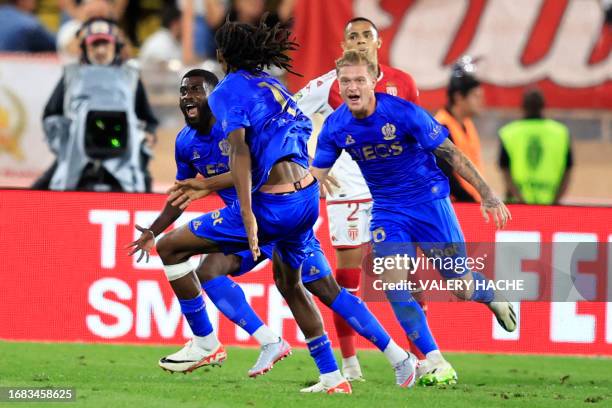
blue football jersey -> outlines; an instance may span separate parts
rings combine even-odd
[[[374,210],[415,204],[449,196],[448,180],[436,163],[436,159],[432,151],[448,137],[448,131],[420,107],[397,97],[376,92],[377,102],[375,112],[367,118],[359,119],[353,117],[346,104],[342,105],[326,119],[318,139],[316,153],[313,166],[319,168],[331,168],[343,149],[357,162],[373,197]]]
[[[212,128],[210,134],[201,134],[195,129],[189,126],[185,126],[177,135],[175,146],[175,157],[177,168],[176,180],[182,180],[195,177],[198,173],[205,177],[210,177],[228,172],[229,170],[229,143],[223,133],[218,122]],[[231,187],[216,191],[227,205],[238,199],[235,188]]]
[[[286,159],[296,162],[304,168],[308,167],[307,141],[312,131],[311,121],[300,111],[288,90],[274,78],[263,72],[253,73],[241,70],[230,73],[218,84],[209,97],[209,104],[214,115],[221,126],[226,137],[235,129],[246,128],[246,141],[250,148],[252,163],[252,177],[253,191],[258,190],[267,180],[271,169],[276,162]]]

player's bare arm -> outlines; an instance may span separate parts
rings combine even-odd
[[[243,221],[247,235],[249,244],[253,258],[256,260],[260,257],[260,250],[258,246],[258,239],[257,234],[258,230],[256,218],[252,210],[251,192],[252,188],[250,149],[246,142],[245,137],[246,133],[244,128],[240,128],[233,131],[229,134],[228,140],[230,144],[230,164],[232,180],[238,195]]]
[[[149,228],[145,228],[139,225],[135,225],[136,229],[141,232],[140,237],[125,247],[128,248],[132,248],[129,253],[130,257],[140,250],[140,253],[137,262],[140,262],[144,256],[145,258],[145,263],[149,261],[151,249],[155,246],[155,237],[160,234],[179,218],[183,211],[183,209],[175,207],[168,202],[166,202],[164,208],[159,216],[154,221]]]
[[[340,186],[336,179],[329,175],[331,168],[321,168],[311,167],[311,172],[313,175],[319,182],[321,186],[325,193],[332,191],[336,188],[339,188]]]
[[[460,151],[456,147],[448,138],[443,143],[434,150],[434,154],[440,159],[445,160],[454,170],[477,190],[482,199],[481,206],[481,210],[486,221],[489,222],[489,214],[490,212],[498,228],[503,228],[509,219],[511,219],[511,215],[508,209],[493,191],[483,178],[470,160]]]
[[[172,206],[180,208],[182,210],[186,209],[193,201],[206,197],[213,192],[234,186],[232,178],[231,172],[221,174],[207,178],[192,178],[176,182],[167,192],[170,196],[166,199]]]

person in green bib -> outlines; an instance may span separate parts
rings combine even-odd
[[[554,120],[545,118],[542,113],[545,105],[543,94],[538,90],[531,89],[526,91],[523,97],[522,107],[525,118],[508,123],[499,130],[501,145],[499,159],[499,165],[503,173],[506,189],[506,201],[516,203],[547,205],[556,205],[566,192],[573,163],[570,134],[566,126]]]

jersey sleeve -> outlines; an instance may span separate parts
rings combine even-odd
[[[296,100],[298,107],[304,114],[310,117],[316,113],[323,113],[327,107],[331,87],[336,77],[331,72],[321,77],[310,81],[307,85],[294,95],[294,99]]]
[[[209,98],[209,105],[213,114],[217,120],[221,122],[223,132],[226,137],[233,131],[240,128],[248,128],[251,124],[248,115],[249,109],[244,105],[245,98],[240,98],[239,92],[228,92],[227,85],[225,86],[220,86],[212,92]]]
[[[341,149],[338,147],[333,138],[333,133],[330,132],[330,123],[329,118],[324,123],[318,138],[315,156],[312,166],[318,168],[324,169],[331,168],[341,153]]]
[[[435,120],[426,110],[410,102],[404,101],[398,98],[394,98],[395,103],[401,105],[395,109],[398,113],[400,117],[400,122],[406,132],[417,140],[418,143],[427,151],[432,151],[446,140],[449,135],[448,129]]]
[[[183,180],[196,177],[198,171],[190,164],[182,150],[179,142],[180,138],[180,134],[178,135],[175,147],[175,158],[177,169],[176,180]]]
[[[407,91],[407,95],[406,99],[411,102],[420,106],[419,91],[414,80],[410,75],[406,74],[405,73],[405,78]]]

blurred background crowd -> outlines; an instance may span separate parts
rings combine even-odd
[[[78,187],[52,179],[62,166],[59,150],[68,141],[54,137],[65,125],[56,119],[63,114],[66,82],[72,74],[64,68],[73,64],[95,64],[96,58],[105,58],[103,51],[96,57],[94,47],[105,41],[114,45],[111,60],[136,72],[134,93],[135,113],[144,136],[138,153],[144,181],[132,191],[164,191],[174,180],[174,136],[184,123],[178,107],[178,88],[181,76],[189,67],[202,67],[223,76],[215,60],[214,32],[228,19],[257,24],[267,12],[266,23],[286,22],[295,25],[299,43],[314,44],[313,30],[341,54],[338,38],[346,21],[330,21],[331,11],[319,0],[13,0],[0,2],[0,186],[45,188],[70,190]],[[595,10],[590,18],[596,25],[590,64],[608,71],[592,85],[563,84],[564,94],[549,102],[550,82],[536,77],[524,81],[518,86],[507,86],[515,96],[506,98],[488,95],[491,83],[486,61],[495,60],[496,55],[485,55],[482,67],[474,60],[454,58],[444,62],[445,81],[433,86],[417,72],[410,72],[401,62],[427,44],[428,36],[437,37],[434,31],[424,31],[421,37],[425,45],[395,42],[383,51],[382,61],[411,73],[425,97],[420,99],[425,107],[450,129],[454,141],[477,163],[487,179],[510,201],[538,204],[571,204],[612,205],[612,76],[612,0],[570,0],[554,7],[544,0],[538,2],[541,13],[559,13],[557,24],[562,28],[564,16],[572,15],[574,3],[588,4],[583,13]],[[335,6],[349,5],[348,16],[363,15],[378,23],[385,35],[406,29],[402,24],[386,21],[405,17],[394,13],[400,2],[414,9],[425,9],[437,12],[451,2],[441,0],[397,1],[344,0]],[[315,59],[320,48],[310,46],[297,61],[297,71],[309,76],[288,84],[294,93],[309,80],[331,69],[301,69],[305,59]],[[480,5],[479,19],[491,8],[511,4],[504,0],[491,0],[482,2],[465,2],[467,17]],[[525,179],[537,172],[540,180],[549,181],[556,187],[542,195],[525,186]],[[464,184],[450,175],[456,201],[479,200]],[[118,23],[84,28],[83,24],[97,18]],[[587,102],[572,103],[572,87],[580,88],[579,96]],[[121,118],[100,117],[101,122],[122,125]],[[90,163],[82,162],[81,172],[93,171]],[[32,67],[25,78],[19,78],[24,66]],[[123,143],[120,131],[112,141],[119,146]],[[271,71],[282,80],[288,79],[285,72]],[[44,76],[43,85],[37,85],[38,71]],[[550,41],[545,31],[536,41]],[[452,41],[462,42],[461,31]],[[552,30],[548,36],[563,35]],[[517,1],[517,14],[523,11]],[[335,33],[325,39],[327,30]],[[412,60],[410,67],[420,67]],[[20,115],[31,118],[15,120]],[[590,91],[594,102],[588,101]],[[39,121],[39,127],[29,124]],[[569,55],[577,50],[567,49]]]

